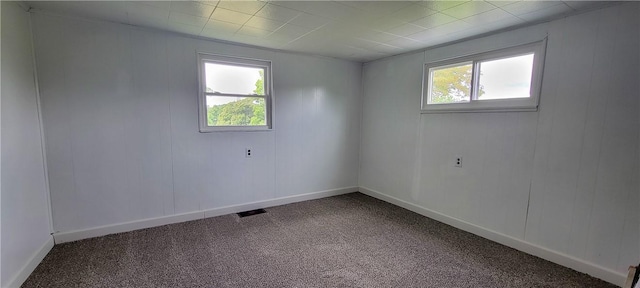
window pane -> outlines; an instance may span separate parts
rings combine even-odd
[[[264,90],[264,69],[262,68],[247,67],[221,64],[215,63],[205,63],[205,75],[206,83],[205,92],[217,92],[225,94],[233,94],[250,95],[254,94],[259,95],[265,95]]]
[[[262,126],[266,125],[266,102],[264,98],[256,97],[238,97],[216,96],[206,96],[207,116],[207,126]]]
[[[526,98],[530,97],[530,90],[532,77],[534,54],[525,55],[503,59],[480,62],[480,67],[478,100],[502,99],[517,98]]]
[[[472,63],[467,63],[462,65],[439,68],[434,68],[430,69],[430,86],[429,104],[440,104],[462,102],[470,102],[472,75]]]

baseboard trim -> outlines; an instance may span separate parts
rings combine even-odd
[[[7,288],[16,287],[20,287],[27,279],[54,246],[54,241],[53,237],[48,237],[47,241],[33,254],[27,262],[12,279],[8,283]]]
[[[298,202],[317,199],[355,192],[359,189],[354,186],[321,191],[266,200],[199,211],[132,221],[79,230],[55,233],[53,234],[56,244],[81,240],[113,234],[126,232],[154,227],[224,215],[233,213],[276,206]]]
[[[204,212],[204,218],[214,217],[233,213],[276,206],[305,201],[341,195],[349,193],[358,192],[358,187],[348,187],[321,191],[284,197],[259,201],[237,205],[223,207],[206,210]]]
[[[520,239],[487,229],[483,227],[461,220],[446,215],[397,198],[372,189],[360,186],[359,191],[364,194],[398,206],[446,224],[518,250],[575,270],[603,280],[622,287],[626,279],[626,275],[563,253],[546,248]]]
[[[196,212],[192,212],[151,218],[108,225],[85,229],[62,232],[57,232],[53,234],[55,244],[59,244],[69,242],[98,237],[113,234],[126,232],[160,226],[171,224],[196,220],[204,218],[204,214],[201,210]]]

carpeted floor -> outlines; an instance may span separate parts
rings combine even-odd
[[[602,281],[473,235],[359,193],[268,208],[267,213],[241,218],[235,214],[56,245],[22,287],[615,287]]]

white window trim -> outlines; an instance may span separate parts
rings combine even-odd
[[[546,39],[540,41],[512,47],[475,54],[443,60],[435,62],[425,63],[423,71],[423,82],[421,102],[421,113],[440,113],[463,112],[502,112],[525,111],[537,111],[539,102],[543,73],[546,45]],[[473,63],[473,69],[472,90],[477,86],[478,76],[476,72],[478,69],[480,61],[495,60],[523,55],[534,53],[532,77],[530,92],[531,97],[525,98],[497,99],[487,100],[481,100],[473,99],[474,91],[472,91],[472,99],[468,102],[451,103],[441,104],[428,104],[428,100],[430,89],[429,85],[430,69],[444,66],[468,63]]]
[[[201,133],[216,132],[235,132],[266,131],[272,131],[272,118],[273,98],[271,61],[212,54],[201,52],[197,52],[198,70],[198,97],[199,119],[199,130]],[[240,126],[208,126],[207,120],[206,99],[206,95],[225,96],[250,97],[260,97],[265,99],[266,107],[266,125]],[[252,95],[205,92],[204,65],[206,63],[215,63],[239,66],[263,68],[265,72],[264,75],[264,87],[265,95]]]

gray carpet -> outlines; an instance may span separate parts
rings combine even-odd
[[[22,287],[615,287],[602,281],[473,235],[359,193],[268,208],[267,213],[241,218],[235,214],[56,245]]]

